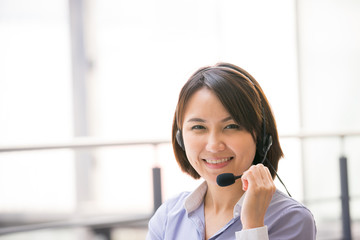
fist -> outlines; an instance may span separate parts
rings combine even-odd
[[[241,179],[242,183],[242,187],[245,192],[244,200],[242,206],[241,216],[241,220],[243,225],[243,229],[247,229],[260,227],[264,226],[264,220],[267,209],[271,201],[272,197],[276,190],[275,185],[270,173],[269,169],[262,164],[261,164],[251,166],[248,170],[244,172]]]

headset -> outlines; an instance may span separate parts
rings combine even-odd
[[[261,102],[261,94],[256,86],[247,73],[240,70],[234,67],[230,66],[214,66],[212,67],[206,68],[199,72],[202,72],[211,69],[226,69],[234,71],[245,77],[254,87],[258,93],[260,98],[260,103],[262,111],[262,129],[263,135],[262,139],[261,146],[257,146],[257,151],[260,155],[261,162],[259,159],[254,159],[252,164],[255,165],[259,163],[263,163],[266,161],[273,171],[274,171],[280,182],[284,187],[289,196],[291,197],[291,195],[287,189],[285,185],[277,173],[276,169],[272,166],[271,162],[267,158],[267,154],[272,145],[272,136],[266,133],[266,118],[264,109]],[[224,187],[233,184],[235,180],[240,178],[243,175],[235,176],[231,173],[223,173],[225,174],[220,174],[217,178],[218,185]],[[176,135],[176,141],[183,151],[185,151],[185,147],[182,134],[182,130],[178,129]]]
[[[261,103],[261,94],[256,86],[248,74],[244,71],[233,66],[229,65],[223,66],[225,65],[221,65],[219,66],[215,66],[209,67],[202,69],[199,73],[212,69],[222,69],[234,71],[239,74],[243,77],[247,79],[254,87],[258,93],[260,98],[260,103],[262,111],[262,120],[263,136],[259,154],[263,157],[265,156],[267,152],[266,149],[270,149],[270,148],[272,144],[272,138],[270,134],[266,134],[266,118],[265,114],[264,109]],[[176,135],[176,140],[179,146],[185,151],[185,147],[181,130],[179,129],[178,128]],[[254,159],[254,164],[260,163],[259,161],[257,162],[256,163]],[[265,160],[264,158],[262,162]]]

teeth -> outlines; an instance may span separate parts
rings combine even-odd
[[[212,164],[217,164],[225,162],[230,160],[232,158],[230,157],[228,158],[219,159],[217,160],[213,160],[205,159],[206,162]]]

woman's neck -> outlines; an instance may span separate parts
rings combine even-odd
[[[241,181],[236,181],[235,183],[229,186],[225,187],[221,187],[216,184],[208,183],[208,189],[206,195],[205,193],[204,205],[206,209],[210,209],[216,213],[226,212],[230,211],[232,212],[235,205],[237,203],[244,193],[243,189],[242,191],[242,186]]]
[[[205,195],[204,204],[205,230],[205,238],[208,239],[221,229],[224,226],[233,218],[233,210],[235,205],[239,200],[244,193],[241,186],[241,181],[234,184],[230,186],[225,187],[221,187],[216,184],[208,183],[208,187],[207,191]]]

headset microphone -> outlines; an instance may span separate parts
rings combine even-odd
[[[216,180],[218,185],[222,187],[229,186],[236,182],[234,181],[242,177],[242,175],[236,176],[234,174],[230,173],[225,173],[218,175]]]
[[[224,173],[217,176],[217,184],[222,187],[228,186],[234,184],[235,182],[235,180],[239,179],[243,176],[242,175],[236,176],[234,174],[230,173]],[[263,158],[261,162],[262,164],[267,160],[270,167],[272,168],[280,182],[284,187],[287,193],[290,197],[292,197],[285,185],[270,162],[266,157],[267,153],[269,150],[272,144],[272,139],[271,135],[268,135],[265,140],[264,150],[264,154]]]
[[[216,180],[218,185],[222,187],[228,186],[234,184],[235,182],[235,180],[239,179],[243,176],[242,175],[236,176],[234,174],[230,173],[224,173],[219,175],[218,175]],[[266,159],[267,152],[268,152],[272,144],[272,139],[271,135],[267,135],[265,141],[266,139],[266,142],[264,146],[264,155],[262,160],[261,163],[265,163],[264,162]],[[269,164],[271,165],[270,162]]]

